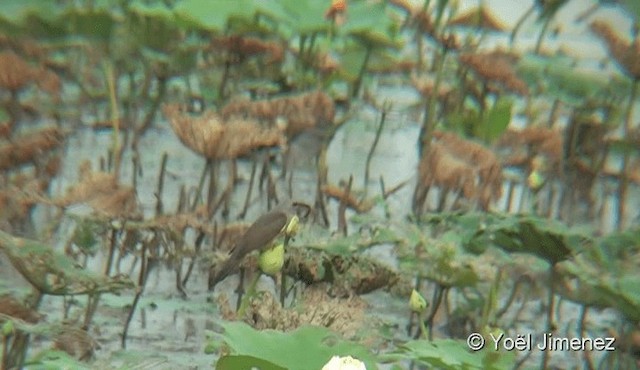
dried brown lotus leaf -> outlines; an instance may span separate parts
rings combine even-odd
[[[38,74],[38,70],[33,68],[17,54],[11,51],[5,51],[0,53],[0,87],[14,91],[18,90],[35,80]]]
[[[81,361],[86,361],[93,358],[95,350],[100,348],[99,343],[83,329],[69,326],[65,326],[56,336],[54,340],[53,347],[54,348],[65,352],[71,356]]]
[[[452,133],[436,131],[434,136],[437,140],[429,145],[428,149],[423,154],[418,167],[419,182],[418,186],[423,189],[427,189],[432,186],[437,186],[442,189],[460,191],[466,199],[474,200],[484,209],[488,209],[491,202],[499,199],[502,193],[502,184],[503,180],[502,167],[493,151],[477,143],[462,138]]]
[[[449,22],[449,25],[457,25],[482,28],[499,32],[504,32],[508,29],[498,20],[494,14],[489,11],[486,7],[482,6],[479,8],[475,7],[457,16]]]
[[[484,54],[464,54],[460,55],[459,60],[464,64],[470,67],[479,77],[488,82],[492,82],[500,84],[510,91],[522,95],[528,95],[528,88],[525,82],[517,76],[514,65],[517,62],[518,56],[499,51],[495,51]]]
[[[505,164],[520,165],[527,163],[532,158],[537,155],[542,155],[547,158],[549,168],[556,167],[560,162],[562,157],[564,134],[558,130],[540,126],[531,126],[519,130],[509,129],[501,138],[498,143],[499,147],[520,148],[529,148],[530,153],[521,153],[521,151],[516,150],[508,157],[503,161]]]
[[[60,146],[64,136],[62,130],[56,127],[49,127],[32,133],[26,134],[13,140],[12,142],[0,145],[0,171],[6,170],[12,168],[32,162],[45,153],[54,149]]]
[[[174,131],[184,145],[206,158],[215,159],[231,159],[247,155],[253,150],[264,147],[284,146],[286,142],[280,130],[263,126],[256,122],[238,118],[223,122],[220,116],[212,112],[206,112],[200,116],[192,116],[183,112],[180,105],[170,104],[163,107],[163,112],[168,119]]]
[[[0,323],[2,323],[4,315],[30,323],[37,323],[43,316],[36,311],[30,308],[25,305],[17,299],[8,294],[6,295],[0,296]]]
[[[325,93],[318,90],[292,97],[286,97],[257,101],[251,101],[244,99],[236,99],[227,104],[221,111],[221,115],[225,119],[237,117],[246,117],[264,122],[272,126],[276,126],[278,118],[286,121],[286,134],[290,139],[302,132],[321,125],[329,125],[333,123],[335,115],[335,105],[332,99]]]
[[[137,209],[137,203],[135,189],[132,187],[119,184],[114,174],[101,172],[92,172],[83,167],[80,172],[82,174],[80,182],[68,190],[66,195],[56,200],[55,203],[61,206],[68,206],[74,204],[86,203],[99,213],[111,217],[127,217],[136,216]]]

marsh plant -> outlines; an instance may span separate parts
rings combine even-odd
[[[213,366],[217,369],[319,369],[323,368],[506,369],[531,368],[637,369],[640,363],[640,230],[637,212],[640,177],[640,132],[637,117],[640,74],[639,8],[634,0],[599,1],[570,21],[607,53],[599,68],[583,68],[585,61],[553,46],[564,30],[555,26],[565,10],[580,0],[533,0],[511,29],[486,2],[465,8],[462,0],[220,1],[198,0],[66,1],[0,2],[0,370],[24,368],[111,368]],[[467,340],[472,332],[483,336],[553,335],[570,338],[615,337],[616,350],[564,352],[470,350]],[[623,30],[600,13],[612,4],[633,30]],[[535,44],[527,50],[524,41],[533,31]]]

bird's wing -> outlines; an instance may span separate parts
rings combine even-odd
[[[239,258],[243,257],[253,251],[261,249],[278,236],[278,235],[286,225],[288,220],[287,214],[282,211],[273,211],[265,214],[258,218],[247,230],[238,241],[233,252],[234,257]]]

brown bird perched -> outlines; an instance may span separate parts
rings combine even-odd
[[[245,257],[250,253],[257,250],[263,250],[270,246],[276,238],[282,235],[285,237],[285,246],[291,237],[297,232],[299,219],[307,217],[310,211],[310,206],[303,203],[290,201],[286,201],[279,204],[273,209],[259,217],[246,231],[238,240],[230,252],[229,257],[209,280],[209,290],[212,291],[217,283],[223,280],[237,268]]]

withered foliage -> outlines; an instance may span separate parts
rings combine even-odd
[[[348,208],[352,209],[358,213],[366,213],[370,211],[373,207],[375,205],[375,201],[372,199],[359,199],[352,193],[347,194],[346,190],[342,187],[337,186],[330,184],[326,184],[321,187],[322,193],[330,197],[339,201],[344,199],[345,203]]]
[[[323,252],[312,247],[304,248],[289,248],[286,253],[283,271],[286,275],[309,286],[316,285],[330,284],[328,289],[332,296],[343,297],[370,293],[377,290],[391,290],[402,281],[402,276],[384,264],[369,258],[357,255],[345,256]]]
[[[43,66],[36,67],[27,62],[13,51],[4,51],[0,53],[0,87],[13,91],[17,91],[34,82],[44,91],[48,93],[57,95],[60,91],[61,87],[61,82],[58,76],[47,68]]]
[[[211,41],[210,50],[215,52],[217,51],[224,50],[240,58],[246,58],[261,55],[270,55],[266,63],[281,63],[284,59],[284,50],[283,46],[273,41],[267,41],[256,38],[239,35],[231,35],[229,36],[224,36],[216,37]]]
[[[540,155],[544,156],[547,161],[547,168],[550,170],[557,170],[562,159],[563,143],[563,133],[557,130],[540,126],[531,126],[520,130],[510,129],[504,133],[498,142],[498,147],[502,147],[509,148],[510,154],[502,160],[505,166],[530,166],[530,162],[535,156]]]
[[[10,178],[8,186],[0,188],[0,229],[12,232],[20,230],[29,223],[31,211],[35,205],[41,202],[42,197],[49,185],[49,179],[37,178],[33,175],[21,174]]]
[[[79,182],[68,190],[66,195],[56,199],[54,203],[59,206],[65,207],[74,204],[85,203],[92,207],[97,214],[109,217],[115,217],[138,218],[138,207],[135,190],[133,187],[121,184],[118,181],[115,174],[102,172],[92,172],[89,162],[85,162],[81,165],[79,173],[80,177]]]
[[[349,298],[329,298],[322,287],[311,287],[305,289],[302,294],[300,307],[283,308],[270,292],[262,292],[256,297],[252,299],[243,317],[237,317],[236,312],[231,308],[227,297],[223,295],[218,297],[218,304],[223,318],[227,320],[242,320],[257,329],[274,329],[284,331],[291,331],[305,325],[319,326],[328,328],[346,338],[354,338],[359,331],[365,327],[365,310],[367,306],[366,302],[356,296]]]
[[[518,59],[516,55],[507,53],[500,51],[493,51],[493,52],[482,54],[462,54],[458,57],[461,63],[469,67],[482,79],[488,83],[494,83],[502,86],[508,90],[515,93],[526,96],[528,93],[528,88],[525,82],[517,76],[514,65]]]
[[[20,90],[28,84],[36,80],[38,74],[38,70],[34,68],[15,53],[12,51],[5,51],[0,53],[0,87],[13,91]]]
[[[325,93],[318,90],[292,97],[276,98],[268,100],[254,101],[236,99],[227,104],[221,111],[222,117],[226,120],[236,117],[256,119],[266,123],[270,126],[276,126],[279,119],[284,120],[286,125],[285,130],[287,137],[291,138],[311,128],[333,124],[335,113],[335,105],[332,99]]]
[[[54,349],[64,351],[72,357],[82,361],[87,361],[93,359],[95,350],[100,348],[99,343],[86,331],[78,327],[70,326],[64,326],[56,336],[54,339],[53,346]]]
[[[603,21],[594,21],[590,26],[591,30],[605,42],[611,55],[628,75],[635,79],[640,79],[640,39],[636,38],[634,42],[629,42],[615,32],[610,25]]]
[[[488,209],[491,202],[499,199],[502,193],[502,168],[495,154],[489,149],[475,142],[461,138],[453,133],[443,132],[435,132],[434,136],[437,140],[429,145],[429,149],[424,152],[418,167],[419,180],[417,185],[421,191],[427,190],[432,186],[436,186],[442,189],[458,191],[467,199],[476,201],[482,209]]]
[[[0,296],[0,323],[3,323],[5,318],[4,315],[8,316],[13,319],[18,319],[28,323],[34,324],[41,320],[43,316],[36,311],[30,308],[25,305],[20,301],[14,297],[7,294]]]
[[[29,133],[17,138],[13,141],[0,144],[0,171],[4,171],[10,169],[26,164],[33,163],[36,159],[57,148],[61,145],[64,137],[62,130],[56,127],[45,128],[35,132]]]
[[[286,140],[281,131],[276,127],[266,127],[253,120],[237,118],[237,117],[226,119],[214,112],[206,111],[201,116],[194,116],[184,111],[182,106],[178,104],[167,104],[162,107],[163,112],[170,122],[174,131],[181,141],[185,145],[195,152],[207,158],[214,159],[233,159],[244,156],[257,149],[267,147],[286,146]]]
[[[494,14],[489,11],[484,5],[480,7],[473,8],[459,15],[450,21],[448,24],[451,25],[474,27],[500,32],[506,32],[507,28],[496,18]]]

